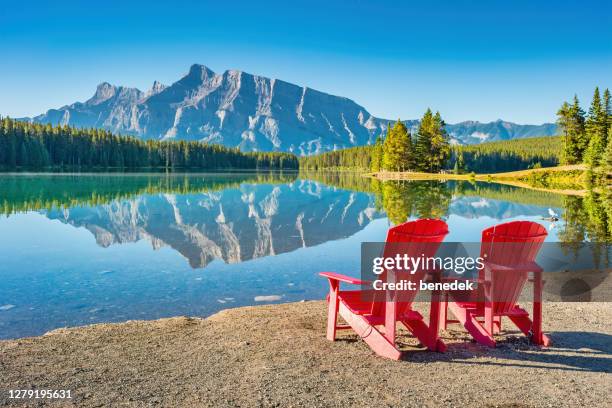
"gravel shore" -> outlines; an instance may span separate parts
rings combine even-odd
[[[442,335],[450,350],[443,354],[423,351],[410,336],[402,336],[400,340],[406,350],[406,361],[395,362],[376,357],[351,331],[340,331],[340,341],[330,342],[325,339],[325,302],[309,302],[230,309],[204,319],[179,317],[154,321],[135,321],[56,330],[40,337],[0,341],[0,406],[13,405],[17,406],[140,407],[152,406],[169,407],[299,406],[458,407],[540,407],[609,406],[612,393],[612,306],[608,303],[547,303],[544,308],[544,327],[555,345],[548,349],[533,347],[508,323],[499,338],[499,348],[488,349],[472,342],[458,326],[452,326]],[[7,389],[23,389],[71,389],[74,397],[69,401],[9,401]]]

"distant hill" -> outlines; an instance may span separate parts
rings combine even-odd
[[[389,120],[374,117],[363,107],[348,98],[332,95],[309,88],[236,70],[230,70],[218,74],[203,65],[194,64],[185,76],[168,86],[157,82],[147,91],[104,83],[99,84],[91,99],[54,109],[33,118],[22,118],[38,123],[65,124],[78,127],[104,128],[118,133],[132,135],[147,139],[197,140],[241,148],[246,151],[285,151],[306,155],[344,148],[371,144],[379,134],[384,134]],[[446,125],[454,144],[467,144],[556,134],[555,124],[523,125],[498,120],[488,123],[470,121]],[[411,128],[418,127],[418,120],[409,120],[405,123]]]

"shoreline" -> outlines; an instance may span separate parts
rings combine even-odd
[[[438,180],[443,181],[454,180],[473,181],[488,182],[507,185],[522,188],[565,195],[584,196],[588,193],[586,189],[557,189],[534,186],[522,180],[536,173],[581,171],[586,172],[586,165],[567,165],[561,166],[497,173],[469,174],[450,174],[434,173],[412,172],[391,172],[385,171],[374,173],[363,173],[363,177],[373,178],[381,181],[396,180]]]
[[[150,321],[132,321],[53,330],[42,336],[0,341],[0,389],[29,388],[72,389],[73,398],[69,403],[57,401],[57,405],[94,406],[277,406],[290,401],[292,406],[449,406],[522,406],[527,394],[531,406],[574,406],[580,404],[598,406],[612,391],[609,375],[612,359],[612,310],[607,303],[547,303],[544,307],[544,328],[553,340],[553,347],[546,349],[534,348],[508,324],[497,348],[491,349],[473,343],[459,326],[453,325],[441,335],[450,348],[446,354],[424,351],[410,336],[401,336],[399,342],[406,351],[406,360],[397,362],[379,358],[351,331],[342,331],[337,342],[325,340],[325,301],[302,302],[226,309],[206,318],[177,317]],[[419,303],[414,307],[426,314],[427,304]],[[9,404],[6,393],[1,393],[0,405]],[[27,406],[37,406],[37,401],[20,401]]]

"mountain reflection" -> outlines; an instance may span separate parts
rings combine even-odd
[[[39,210],[49,218],[74,226],[87,229],[102,247],[147,240],[156,248],[170,247],[184,256],[193,268],[203,268],[217,258],[227,263],[237,263],[257,258],[285,253],[348,237],[365,228],[372,220],[386,216],[393,225],[411,218],[448,218],[450,214],[466,218],[488,217],[502,221],[510,218],[546,216],[548,207],[564,214],[558,237],[562,242],[605,241],[610,239],[610,199],[592,194],[585,197],[566,197],[556,194],[486,183],[474,183],[459,181],[396,181],[380,182],[352,173],[319,173],[305,174],[253,173],[226,175],[141,175],[9,176],[0,178],[1,208],[6,216],[16,212]],[[474,238],[479,237],[479,231],[474,231]]]
[[[192,268],[203,268],[216,258],[229,263],[236,263],[265,256],[286,253],[302,247],[307,247],[350,236],[362,229],[373,219],[382,216],[375,210],[373,197],[367,194],[347,191],[325,186],[316,182],[299,180],[285,184],[256,184],[244,183],[239,186],[211,192],[179,194],[168,193],[152,194],[143,194],[134,199],[118,200],[102,205],[49,210],[46,216],[77,227],[84,227],[94,235],[99,245],[106,246],[148,239],[156,249],[163,246],[170,246],[187,258]]]

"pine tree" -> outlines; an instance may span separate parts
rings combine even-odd
[[[604,154],[604,158],[603,163],[605,167],[608,177],[612,177],[612,126],[611,126],[608,131],[608,139],[607,148]]]
[[[604,150],[606,149],[607,135],[608,116],[604,110],[604,106],[602,103],[598,87],[596,87],[591,105],[586,122],[586,132],[589,142],[587,149],[584,156],[585,162],[592,168],[598,166],[602,160]]]
[[[430,171],[434,172],[438,172],[445,167],[450,156],[450,145],[448,141],[448,136],[445,127],[446,126],[439,112],[436,112],[433,122],[431,145],[431,164]]]
[[[393,128],[388,131],[383,147],[383,169],[390,171],[402,171],[410,169],[412,153],[411,137],[409,132],[405,125],[398,119]]]
[[[416,168],[421,171],[431,171],[432,165],[432,159],[431,155],[432,147],[432,141],[434,125],[434,117],[432,111],[428,108],[420,122],[414,149],[415,150]]]
[[[584,152],[588,145],[588,140],[585,131],[585,123],[584,112],[581,108],[577,97],[575,94],[573,104],[564,103],[557,113],[558,117],[557,124],[563,136],[563,162],[567,164],[574,164],[582,162]]]
[[[464,164],[463,152],[461,151],[455,150],[455,161],[453,169],[453,173],[456,174],[461,174],[462,170],[463,170]]]
[[[607,122],[607,126],[609,129],[612,125],[612,97],[608,88],[607,87],[604,91],[603,96],[603,107],[604,113],[607,117],[608,118]]]
[[[381,170],[382,161],[383,155],[383,142],[381,137],[379,136],[376,141],[372,149],[371,159],[370,166],[370,172],[377,172]]]

